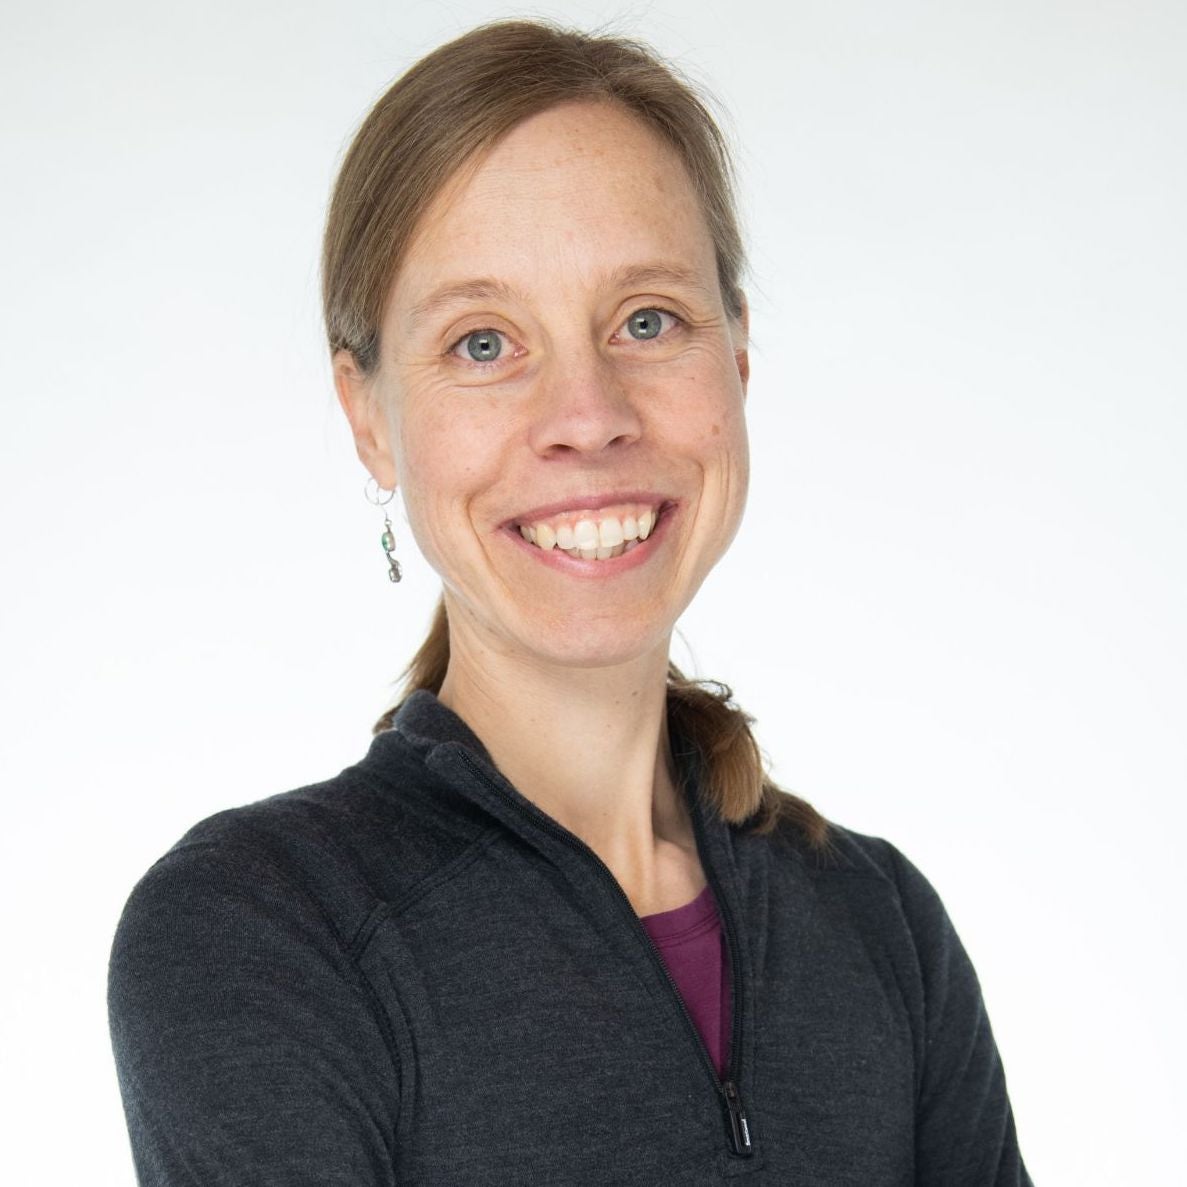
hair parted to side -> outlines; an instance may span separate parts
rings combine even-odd
[[[715,246],[718,274],[726,307],[735,318],[742,313],[740,278],[745,259],[735,208],[729,152],[719,129],[696,91],[643,45],[622,38],[594,36],[535,21],[505,21],[481,26],[430,53],[405,72],[374,105],[348,147],[331,197],[322,253],[322,296],[330,350],[348,349],[365,375],[378,363],[380,329],[387,292],[421,217],[457,170],[525,119],[566,102],[599,101],[619,103],[672,145],[683,161],[700,198]]]
[[[725,307],[734,319],[742,316],[743,247],[734,198],[732,169],[727,145],[706,104],[694,87],[645,45],[625,38],[587,34],[542,22],[515,20],[483,25],[428,54],[398,79],[368,113],[345,154],[331,198],[322,252],[322,297],[330,351],[348,350],[362,373],[373,373],[380,358],[380,335],[387,295],[421,217],[457,171],[527,118],[563,103],[584,101],[618,103],[677,151],[697,192],[715,247],[718,278]],[[670,665],[668,683],[668,718],[680,735],[697,746],[708,771],[707,799],[723,820],[765,833],[786,820],[815,848],[826,844],[827,823],[808,803],[775,787],[767,776],[747,717],[723,686],[689,680]],[[449,661],[448,623],[443,601],[438,605],[429,634],[405,673],[404,695],[418,688],[439,692]],[[391,726],[394,707],[376,723],[376,733]]]

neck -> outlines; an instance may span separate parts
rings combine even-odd
[[[438,699],[465,721],[487,748],[500,771],[527,798],[588,845],[610,869],[640,914],[671,909],[694,898],[704,883],[688,813],[676,786],[668,738],[666,712],[667,639],[653,651],[621,665],[599,668],[556,667],[493,651],[451,620],[450,663]]]

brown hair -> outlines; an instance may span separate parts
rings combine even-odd
[[[742,310],[740,283],[744,254],[734,206],[729,153],[719,130],[697,93],[643,46],[621,38],[596,37],[538,22],[508,21],[482,26],[441,47],[416,63],[390,87],[366,116],[344,158],[331,199],[323,244],[322,293],[330,350],[348,349],[365,375],[378,363],[380,326],[389,285],[421,216],[456,170],[528,117],[568,101],[618,102],[676,149],[696,187],[715,245],[719,280],[727,308],[737,318]]]
[[[427,55],[397,80],[369,112],[347,150],[332,195],[323,242],[322,295],[330,350],[347,349],[364,375],[377,367],[386,294],[421,217],[456,171],[528,117],[568,101],[616,102],[640,119],[679,154],[696,189],[714,243],[719,284],[727,310],[737,319],[742,315],[741,276],[745,259],[735,206],[730,156],[721,132],[695,88],[645,46],[623,38],[591,35],[535,21],[504,21],[479,27]],[[695,744],[707,765],[709,799],[723,820],[766,832],[788,818],[814,847],[824,843],[828,825],[809,804],[776,788],[768,779],[747,717],[724,686],[687,679],[672,665],[668,677],[668,718],[680,736]],[[405,692],[440,689],[449,661],[448,624],[443,600],[438,606],[428,636],[405,673]],[[390,725],[394,708],[377,722],[376,733]]]

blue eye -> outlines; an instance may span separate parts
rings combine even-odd
[[[468,335],[465,341],[467,351],[473,360],[479,362],[491,362],[498,358],[502,350],[502,343],[500,335],[496,331],[488,330],[481,330]]]
[[[659,335],[663,328],[663,312],[656,309],[647,308],[638,310],[631,314],[626,323],[628,333],[637,340],[653,339]]]

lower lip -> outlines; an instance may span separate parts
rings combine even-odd
[[[512,542],[533,555],[537,561],[570,575],[594,578],[616,576],[646,563],[662,542],[678,509],[675,505],[666,505],[660,512],[659,518],[647,538],[619,556],[603,560],[575,558],[557,547],[546,550],[524,539],[516,527],[507,529],[507,535]]]

